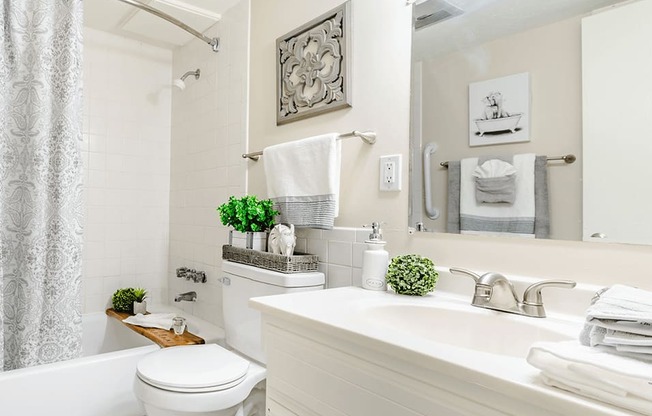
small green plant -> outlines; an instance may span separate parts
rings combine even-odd
[[[386,277],[387,282],[395,292],[401,294],[422,296],[434,290],[438,278],[438,274],[431,260],[419,255],[411,254],[407,255],[396,256],[392,259],[388,267],[388,271]]]
[[[147,295],[147,290],[143,288],[133,288],[133,292],[135,297],[135,301],[138,302],[142,302],[146,299]]]
[[[260,200],[255,196],[251,195],[238,198],[231,196],[228,201],[217,208],[223,225],[233,227],[236,231],[243,232],[261,232],[270,229],[275,224],[275,217],[280,213],[273,208],[273,203],[270,199],[264,200]]]
[[[124,289],[119,289],[112,295],[112,299],[113,309],[119,312],[126,312],[133,313],[133,302],[136,301],[136,296],[134,288],[122,288]]]

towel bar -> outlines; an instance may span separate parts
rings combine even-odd
[[[354,137],[358,137],[364,142],[371,145],[375,144],[376,140],[376,133],[372,131],[367,131],[363,132],[354,130],[353,132],[339,134],[339,139]],[[263,153],[262,151],[256,151],[258,152],[253,152],[242,154],[242,158],[248,158],[252,160],[257,161]]]
[[[575,155],[571,154],[567,154],[567,155],[551,157],[547,157],[547,161],[549,161],[562,160],[568,164],[570,164],[574,163],[577,159]],[[440,166],[445,167],[443,168],[448,168],[448,161],[444,161],[446,162],[440,162]]]

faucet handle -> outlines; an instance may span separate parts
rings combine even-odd
[[[577,285],[575,281],[567,280],[545,280],[533,284],[528,287],[525,291],[523,297],[523,303],[527,305],[536,306],[542,306],[543,302],[542,298],[541,291],[544,287],[550,287],[573,288]]]
[[[451,273],[462,274],[471,277],[474,281],[477,284],[480,278],[478,274],[466,269],[450,267],[449,270]]]

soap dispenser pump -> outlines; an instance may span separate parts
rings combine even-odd
[[[374,221],[371,225],[372,229],[369,239],[364,242],[367,244],[367,250],[363,253],[362,276],[362,288],[370,290],[386,291],[387,287],[385,278],[389,261],[389,257],[388,253],[384,248],[386,242],[382,240],[382,236],[380,228],[380,223]]]

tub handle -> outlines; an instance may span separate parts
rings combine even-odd
[[[231,284],[231,280],[230,278],[225,276],[218,279],[224,286],[229,286]]]

